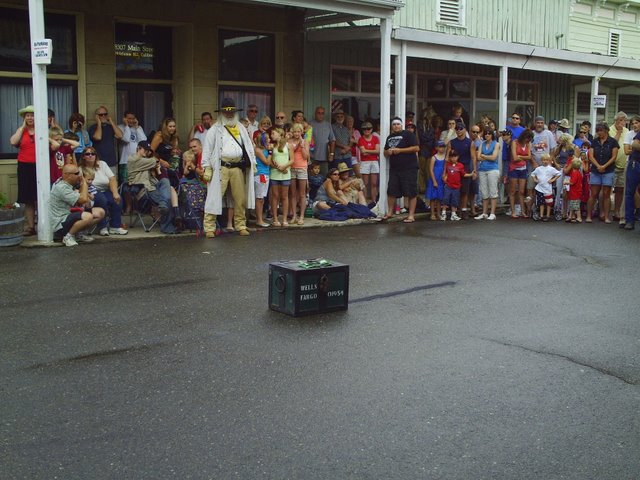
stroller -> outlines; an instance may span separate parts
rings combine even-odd
[[[204,207],[206,196],[206,189],[198,179],[191,179],[183,178],[180,181],[179,196],[179,203],[184,229],[195,230],[197,238],[204,233],[203,227]]]

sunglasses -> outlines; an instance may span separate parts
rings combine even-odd
[[[363,128],[363,131],[368,131],[372,130],[372,128]]]
[[[98,116],[106,116],[109,114],[107,113],[98,113]]]
[[[248,111],[248,112],[253,113],[257,113],[258,111],[259,110],[251,109],[249,110]]]
[[[474,133],[477,134],[481,132],[478,130],[472,130],[471,133]]]
[[[82,154],[85,156],[96,156],[96,153],[94,152],[86,152]]]
[[[512,116],[511,118],[515,120],[520,120],[520,117]]]
[[[330,176],[338,176],[339,174],[339,172],[335,172],[330,174],[332,175]]]
[[[464,127],[456,127],[455,129],[456,131],[460,131],[464,130]]]
[[[287,117],[282,116],[278,116],[275,118],[280,119],[284,119]]]

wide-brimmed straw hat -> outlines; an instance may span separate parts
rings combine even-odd
[[[338,164],[338,172],[341,173],[352,170],[352,168],[349,168],[347,164],[343,162],[342,162]]]
[[[25,113],[34,113],[34,107],[33,105],[29,105],[23,108],[18,111],[19,115],[23,117],[27,114]]]

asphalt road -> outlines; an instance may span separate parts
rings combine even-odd
[[[541,479],[640,479],[640,234],[602,225],[538,224],[501,218],[498,222],[426,222],[275,232],[210,240],[190,238],[118,242],[51,249],[6,249],[0,252],[0,478],[5,479]],[[267,310],[268,261],[321,256],[351,265],[351,300],[349,311],[296,319]]]

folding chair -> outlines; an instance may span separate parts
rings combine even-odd
[[[157,207],[156,203],[151,199],[144,185],[140,184],[131,184],[127,187],[131,194],[132,204],[132,209],[130,215],[130,227],[134,227],[138,220],[139,220],[145,232],[150,232],[153,228],[160,220],[160,215],[154,212],[154,207]],[[145,214],[151,217],[151,224],[146,223],[144,218]]]

